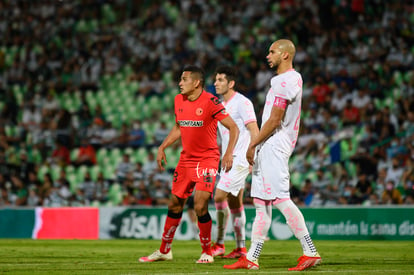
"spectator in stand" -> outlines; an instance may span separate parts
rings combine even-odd
[[[42,116],[41,111],[37,108],[36,107],[33,102],[29,102],[27,106],[23,111],[22,116],[21,126],[23,127],[24,132],[24,136],[25,138],[27,134],[31,134],[34,133],[39,126],[42,120]]]
[[[17,168],[16,171],[17,176],[24,182],[26,186],[29,179],[29,174],[35,171],[35,165],[33,162],[29,161],[27,153],[25,150],[21,150],[23,151],[20,151],[20,162],[16,168]]]
[[[402,185],[401,180],[404,172],[404,168],[401,166],[399,157],[393,157],[391,160],[391,164],[388,166],[387,171],[386,182],[392,181],[395,187],[403,186]]]
[[[410,157],[408,157],[406,161],[406,167],[404,171],[401,179],[403,188],[404,188],[404,192],[407,196],[410,195],[414,195],[414,159]]]
[[[28,195],[27,202],[27,206],[32,207],[42,206],[40,204],[40,199],[37,193],[37,189],[29,186],[28,189]],[[1,197],[0,200],[1,201]],[[1,202],[0,203],[1,206]]]
[[[315,101],[319,107],[323,107],[324,106],[328,103],[327,100],[329,97],[331,93],[331,89],[322,76],[317,76],[316,81],[316,82],[312,91],[312,95]]]
[[[341,117],[343,124],[344,127],[349,126],[355,125],[359,123],[360,121],[360,113],[359,109],[354,106],[353,107],[352,99],[347,99],[346,104],[342,112],[342,116]]]
[[[361,119],[365,118],[365,117],[369,118],[371,115],[372,114],[367,114],[367,109],[368,111],[369,106],[372,102],[372,98],[368,95],[368,91],[365,89],[361,89],[363,88],[356,90],[356,95],[353,96],[352,105],[357,108],[358,108],[360,115]]]
[[[148,177],[154,174],[158,169],[157,161],[156,161],[154,153],[151,151],[150,151],[147,156],[147,160],[145,161],[142,169],[146,177]]]
[[[55,148],[52,152],[49,162],[52,165],[57,165],[63,167],[65,167],[71,163],[70,156],[70,152],[69,150],[60,140],[56,140],[56,144]]]
[[[75,160],[73,161],[73,165],[78,166],[84,165],[88,166],[92,166],[96,164],[96,152],[92,145],[90,144],[88,139],[84,138],[83,138],[81,142],[81,147],[80,145],[79,150]]]
[[[133,148],[137,148],[145,146],[146,134],[144,130],[141,126],[141,121],[139,120],[135,120],[132,125],[132,129],[130,130],[129,137],[129,141],[128,145]]]
[[[133,188],[128,186],[125,190],[126,191],[124,195],[123,196],[122,202],[121,204],[125,206],[132,205],[136,205],[137,203],[137,198],[135,197],[134,190]]]
[[[151,197],[156,205],[168,205],[170,192],[171,192],[169,188],[168,189],[168,184],[159,179],[153,179],[152,183],[150,185],[150,190]]]
[[[109,199],[109,194],[108,194],[110,186],[109,182],[105,179],[103,173],[101,172],[99,172],[97,176],[96,185],[95,200],[99,202],[100,203],[106,203]]]
[[[47,94],[46,98],[43,102],[42,107],[42,116],[45,117],[53,117],[58,110],[59,108],[59,103],[56,99],[54,93],[55,92],[49,91]]]
[[[51,123],[44,119],[43,118],[40,124],[40,127],[35,130],[32,134],[32,143],[35,148],[39,150],[43,160],[46,160],[49,156],[49,154],[54,150],[55,142],[56,144],[55,132],[51,127]]]
[[[32,171],[30,172],[29,173],[28,179],[25,183],[25,186],[27,186],[29,190],[32,189],[34,189],[37,193],[42,184],[38,178],[37,172],[36,171]],[[0,185],[1,187],[1,182]]]
[[[48,198],[51,192],[51,190],[53,186],[53,181],[52,177],[50,173],[46,173],[43,177],[43,182],[38,192],[40,200],[40,205],[47,206],[48,202]]]
[[[331,100],[331,104],[330,109],[333,114],[339,116],[342,114],[343,110],[346,106],[348,97],[344,95],[346,95],[349,91],[349,87],[348,89],[347,84],[344,80],[340,83],[340,87],[336,89],[333,93]]]
[[[145,180],[145,175],[143,171],[143,166],[142,162],[137,162],[135,165],[135,170],[133,172],[133,177],[135,182],[140,182]]]
[[[145,205],[149,206],[154,204],[153,199],[150,194],[149,190],[147,188],[144,183],[141,183],[138,188],[139,192],[138,191],[137,199],[136,203],[139,205]]]
[[[84,178],[82,182],[80,184],[78,188],[83,190],[83,192],[84,198],[87,203],[88,204],[95,200],[96,196],[96,182],[93,180],[89,171],[87,171],[84,176]]]
[[[389,180],[386,184],[386,188],[383,192],[381,200],[383,204],[402,204],[403,202],[403,198],[399,190],[395,188],[395,185],[393,180]]]
[[[102,131],[102,146],[105,148],[113,148],[116,146],[116,142],[118,137],[118,133],[117,129],[113,127],[111,122],[109,121],[108,121],[104,123],[104,127]]]
[[[154,135],[154,144],[155,146],[159,146],[162,142],[167,136],[169,132],[169,130],[165,121],[161,121],[159,127],[155,130]]]
[[[118,164],[116,168],[115,173],[117,180],[123,182],[128,175],[133,173],[135,169],[135,167],[134,163],[132,163],[130,159],[130,155],[125,153],[122,157],[122,161]]]
[[[358,198],[359,204],[361,204],[365,201],[369,199],[371,194],[373,193],[372,186],[372,185],[368,178],[366,174],[362,172],[358,177],[358,181],[355,187],[356,190],[355,193]]]
[[[124,149],[130,146],[129,141],[130,143],[130,131],[129,126],[127,123],[123,123],[119,132],[119,134],[116,140],[116,147],[122,149]]]
[[[67,178],[67,175],[65,169],[61,169],[58,179],[56,180],[54,185],[58,188],[58,194],[59,196],[62,200],[64,204],[64,205],[68,205],[68,202],[70,198],[72,195],[70,188],[70,183]]]
[[[382,140],[383,140],[394,137],[397,131],[393,123],[391,123],[390,116],[388,115],[384,112],[382,115],[382,120],[380,126],[380,132],[379,139]]]
[[[397,158],[400,159],[407,154],[407,148],[402,144],[402,140],[397,136],[394,136],[391,141],[389,147],[386,149],[387,159]]]
[[[73,139],[72,132],[73,129],[72,124],[72,115],[68,110],[64,109],[60,109],[56,116],[55,117],[54,122],[54,126],[51,127],[56,130],[56,138],[60,140],[63,144],[69,148],[71,148]]]
[[[12,201],[14,206],[23,206],[27,205],[28,191],[23,182],[17,175],[12,175],[11,177],[11,181],[13,185]]]
[[[102,138],[103,132],[104,120],[98,117],[95,117],[92,124],[88,127],[87,132],[87,138],[95,150],[95,151],[99,150],[102,146]]]
[[[86,98],[84,94],[82,94],[81,100],[81,104],[79,109],[76,113],[76,114],[78,118],[78,124],[79,128],[77,134],[80,138],[82,138],[87,137],[87,130],[89,126],[90,125],[91,125],[93,121],[93,117],[90,110],[89,106],[86,100]]]
[[[6,90],[2,91],[1,86],[1,79],[0,82],[0,100],[4,102],[4,105],[0,112],[0,124],[9,125],[17,125],[18,123],[18,104],[15,96],[11,90],[6,91]]]

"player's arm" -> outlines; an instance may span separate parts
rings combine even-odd
[[[258,136],[259,132],[259,129],[256,121],[253,121],[246,124],[246,128],[247,128],[250,134],[251,139],[249,140],[253,140]]]
[[[238,139],[239,134],[239,130],[236,123],[234,121],[230,116],[226,117],[220,121],[221,124],[229,130],[229,141],[227,149],[223,156],[221,163],[222,165],[222,169],[223,169],[227,172],[232,168],[233,162],[233,152]]]
[[[271,114],[268,120],[264,123],[257,136],[251,140],[249,147],[246,154],[246,157],[249,163],[249,164],[253,165],[254,163],[254,157],[255,147],[270,137],[281,124],[283,118],[285,113],[285,107],[276,105],[274,105],[271,110]]]
[[[163,163],[167,164],[166,156],[164,150],[176,141],[181,137],[181,132],[178,124],[176,123],[168,135],[164,140],[160,146],[159,146],[156,159],[159,167],[162,171],[164,170]]]

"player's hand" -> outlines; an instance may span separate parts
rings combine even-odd
[[[255,151],[255,147],[253,146],[249,146],[247,151],[246,154],[246,158],[248,162],[250,165],[254,165],[255,164],[254,159]]]
[[[162,172],[163,171],[166,169],[163,167],[163,162],[166,166],[167,162],[165,153],[163,149],[159,148],[157,154],[157,158],[156,158],[158,166]]]
[[[233,163],[233,155],[231,154],[225,154],[222,159],[221,164],[221,169],[225,171],[226,172],[230,171],[232,167]]]

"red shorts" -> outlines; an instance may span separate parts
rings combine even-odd
[[[172,194],[173,194],[180,198],[187,198],[192,195],[194,188],[197,190],[213,193],[216,180],[216,176],[218,173],[217,166],[213,167],[210,165],[204,166],[200,165],[196,167],[185,167],[179,164],[174,171],[172,187]]]

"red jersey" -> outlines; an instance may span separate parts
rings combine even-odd
[[[189,101],[185,95],[178,94],[175,98],[175,109],[176,123],[180,126],[182,145],[183,149],[180,158],[180,164],[186,167],[196,167],[198,163],[206,164],[217,167],[220,159],[220,154],[217,142],[217,125],[219,121],[229,116],[224,107],[215,96],[205,91],[203,91],[198,99],[194,101]]]

